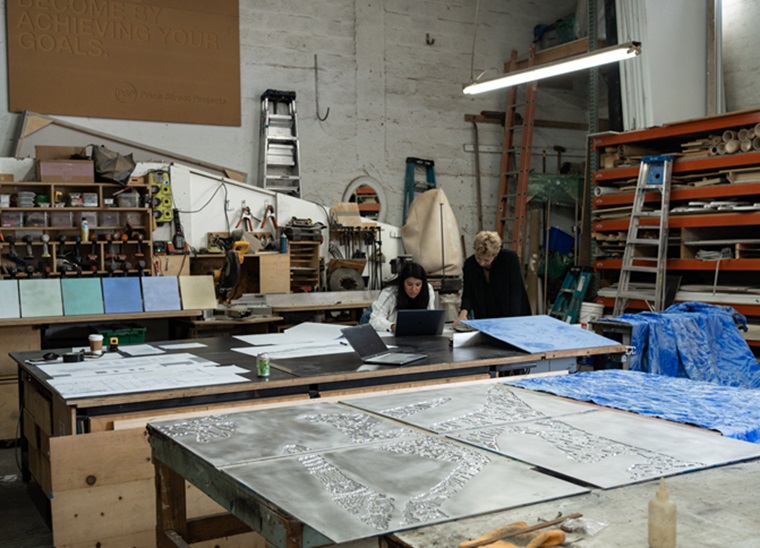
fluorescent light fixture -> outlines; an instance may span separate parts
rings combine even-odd
[[[586,53],[558,61],[510,73],[502,77],[487,81],[469,84],[462,90],[466,94],[476,94],[517,85],[528,82],[590,68],[634,57],[640,54],[642,45],[638,42],[629,42]]]

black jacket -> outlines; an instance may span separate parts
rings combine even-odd
[[[486,281],[484,270],[477,262],[474,255],[465,260],[463,271],[463,292],[460,309],[471,311],[475,319],[479,319],[530,315],[531,311],[524,284],[518,256],[515,252],[508,250],[501,250],[492,263],[490,270],[490,281]]]

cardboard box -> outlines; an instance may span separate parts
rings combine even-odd
[[[14,174],[10,173],[0,173],[0,182],[14,182]]]
[[[88,156],[86,147],[76,146],[55,146],[35,145],[35,158],[40,161],[51,160],[68,160],[76,156]]]
[[[38,160],[37,165],[38,176],[40,181],[45,182],[94,182],[94,163],[90,160]]]

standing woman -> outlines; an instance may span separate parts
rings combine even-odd
[[[372,305],[372,310],[369,322],[378,332],[395,332],[397,311],[404,309],[435,309],[435,294],[432,286],[428,283],[425,269],[416,262],[407,262],[402,267],[398,275],[388,286],[383,289],[376,300]]]
[[[530,315],[531,311],[525,288],[518,256],[511,250],[502,249],[502,241],[497,232],[482,231],[477,234],[473,244],[474,254],[465,261],[463,269],[463,291],[459,316],[454,323],[454,327],[462,320],[466,319],[471,311],[475,319],[506,317]]]

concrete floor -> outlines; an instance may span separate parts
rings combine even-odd
[[[14,447],[6,445],[0,445],[0,544],[5,548],[41,548],[53,546],[52,533],[28,495],[26,486],[21,480],[19,468],[17,461],[17,451]]]

